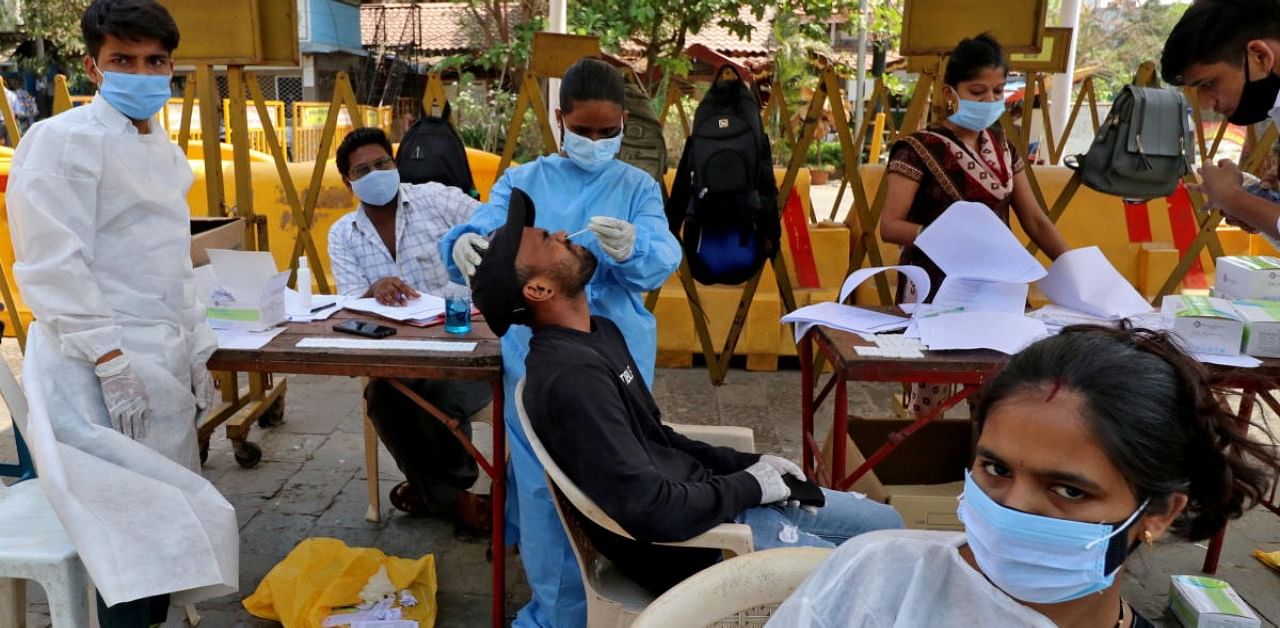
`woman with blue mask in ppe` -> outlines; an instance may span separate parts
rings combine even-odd
[[[1104,628],[1152,626],[1120,597],[1124,563],[1141,547],[1166,537],[1192,542],[1209,538],[1268,494],[1280,465],[1274,443],[1251,439],[1227,403],[1227,394],[1203,366],[1181,351],[1167,334],[1150,331],[1079,325],[1024,349],[986,386],[977,409],[978,442],[957,512],[966,532],[900,531],[868,533],[839,547],[778,610],[769,626],[1011,626]]]
[[[885,242],[901,245],[900,264],[924,267],[931,279],[930,294],[918,295],[921,302],[931,302],[946,276],[940,268],[913,244],[918,235],[956,201],[983,202],[1007,225],[1011,206],[1028,237],[1053,261],[1068,247],[1034,196],[1024,170],[1026,166],[1011,142],[993,127],[1005,112],[1004,91],[1008,66],[1000,46],[989,34],[961,40],[953,51],[946,66],[943,92],[949,117],[934,125],[898,140],[891,149],[885,175],[886,192],[879,233]],[[947,384],[916,384],[904,402],[911,414],[924,415],[954,392]],[[915,286],[906,281],[899,283],[897,302],[916,302]]]
[[[643,293],[660,287],[681,262],[681,252],[665,218],[660,187],[650,175],[615,158],[619,150],[626,122],[623,79],[618,71],[603,61],[584,57],[567,70],[560,84],[561,109],[555,115],[562,135],[561,154],[545,156],[507,171],[493,186],[488,203],[477,209],[469,223],[453,228],[439,243],[453,282],[466,283],[482,260],[487,234],[504,224],[512,188],[522,188],[538,206],[537,227],[574,234],[573,241],[593,251],[600,264],[585,289],[592,312],[610,319],[621,329],[646,384],[652,385],[656,355],[656,319],[644,308]],[[545,485],[544,474],[520,429],[513,400],[515,383],[523,376],[531,331],[526,326],[513,326],[502,339],[506,397],[505,417],[511,455],[508,471],[508,541],[518,545],[534,599],[516,617],[515,625],[572,628],[586,625],[585,595],[577,564]]]

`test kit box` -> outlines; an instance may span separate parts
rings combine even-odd
[[[1186,575],[1172,575],[1169,596],[1170,608],[1181,624],[1187,628],[1256,628],[1260,626],[1260,619],[1227,582],[1215,578]]]
[[[920,485],[891,485],[884,487],[888,494],[888,503],[899,513],[907,529],[914,529],[948,531],[963,531],[964,527],[957,515],[957,498],[963,492],[964,482],[959,481],[942,484]]]
[[[1223,256],[1216,259],[1214,296],[1229,299],[1255,299],[1280,300],[1280,258],[1265,256]]]
[[[1226,299],[1271,299],[1271,301],[1280,301],[1280,258],[1264,256],[1250,255],[1246,256],[1226,256],[1217,258],[1216,269],[1213,273],[1213,295]]]
[[[1212,297],[1185,295],[1170,295],[1163,298],[1161,309],[1162,322],[1179,337],[1188,350],[1199,353],[1232,356],[1241,353],[1245,324],[1241,316],[1228,300]]]
[[[286,320],[285,291],[290,272],[277,272],[273,256],[268,252],[209,249],[210,265],[197,269],[197,287],[199,299],[205,304],[208,321],[212,328],[242,331],[264,331],[282,323]]]
[[[1248,300],[1236,300],[1231,303],[1245,322],[1244,343],[1244,352],[1252,357],[1280,358],[1280,301]]]

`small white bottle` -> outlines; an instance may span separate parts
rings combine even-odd
[[[300,296],[304,308],[309,312],[312,307],[312,275],[308,263],[308,258],[304,255],[298,259],[298,267],[297,274],[296,289]]]

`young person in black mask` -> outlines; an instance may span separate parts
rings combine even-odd
[[[1226,115],[1231,123],[1241,125],[1257,124],[1270,118],[1280,123],[1280,3],[1276,0],[1199,0],[1191,5],[1176,24],[1166,42],[1161,59],[1161,74],[1167,83],[1195,87],[1201,107]],[[1207,164],[1199,170],[1202,181],[1198,189],[1208,198],[1208,206],[1220,208],[1230,222],[1261,233],[1270,239],[1280,237],[1280,205],[1245,192],[1241,170],[1230,160],[1220,160],[1217,165]]]

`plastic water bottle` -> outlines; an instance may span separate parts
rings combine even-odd
[[[300,296],[304,308],[309,311],[312,306],[312,275],[308,263],[308,258],[304,255],[298,259],[298,267],[297,274],[296,289]]]

